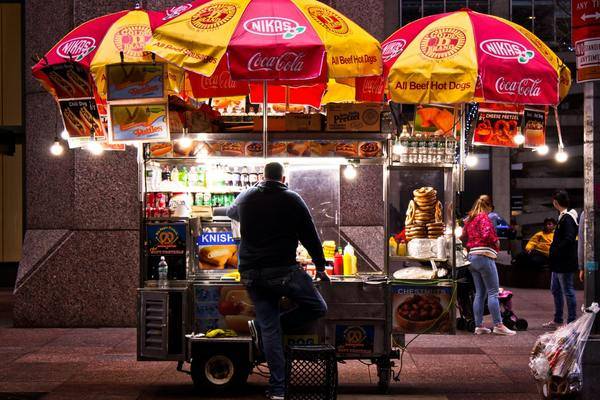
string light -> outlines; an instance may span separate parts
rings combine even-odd
[[[187,135],[188,129],[184,127],[182,137],[178,140],[179,144],[185,149],[186,149],[192,146],[193,142],[193,140]]]
[[[51,145],[50,150],[51,154],[55,156],[59,156],[63,154],[64,150],[64,148],[62,144],[60,142],[58,137],[55,137],[54,143]]]
[[[392,151],[394,155],[401,155],[402,153],[402,146],[398,137],[395,138],[394,144],[392,148]]]
[[[475,167],[478,163],[479,160],[478,159],[477,155],[473,153],[469,153],[466,157],[465,160],[465,164],[469,167]]]
[[[355,179],[357,175],[357,171],[354,165],[350,163],[345,168],[343,174],[344,172],[344,177],[349,180],[351,180]]]
[[[520,146],[521,145],[525,142],[525,137],[522,133],[518,132],[513,138],[513,140],[515,144]]]
[[[567,161],[568,159],[568,154],[560,144],[557,152],[555,155],[555,160],[560,163],[563,163]]]
[[[63,129],[60,135],[60,137],[64,140],[68,140],[69,138],[69,134],[67,130],[65,129]]]
[[[546,144],[539,146],[536,149],[537,153],[542,156],[547,155],[549,152],[549,148]]]

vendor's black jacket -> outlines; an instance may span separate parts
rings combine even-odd
[[[306,249],[312,258],[317,270],[324,270],[325,260],[320,239],[309,211],[305,203],[298,194],[288,189],[286,185],[277,181],[263,181],[240,194],[226,213],[229,217],[240,222],[241,239],[238,256],[240,272],[254,269],[286,267],[296,264],[296,251],[299,240]]]
[[[575,272],[578,268],[577,239],[578,232],[577,213],[573,210],[560,214],[557,226],[554,232],[553,241],[550,248],[549,258],[550,271],[564,273]]]

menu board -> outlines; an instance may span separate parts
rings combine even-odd
[[[480,145],[507,147],[519,147],[514,141],[514,137],[518,134],[521,124],[522,115],[518,109],[514,109],[509,106],[503,109],[502,105],[496,105],[495,109],[486,108],[481,104],[476,122],[475,130],[473,138],[473,144]]]
[[[434,334],[449,334],[454,333],[455,327],[451,304],[452,294],[452,287],[436,286],[392,285],[392,328],[394,333],[415,334],[421,333]]]
[[[159,104],[109,104],[109,142],[141,142],[164,141],[169,139],[167,103]]]
[[[81,65],[76,63],[68,62],[61,64],[50,65],[42,69],[47,78],[49,83],[55,91],[55,95],[60,99],[77,98],[87,98],[93,96],[93,88],[90,82],[89,74]]]
[[[164,256],[168,266],[168,275],[169,279],[185,279],[186,275],[187,225],[183,222],[174,222],[172,223],[155,223],[146,225],[147,279],[158,279],[158,266],[161,256]]]
[[[303,141],[277,141],[268,143],[268,156],[273,157],[323,157],[368,158],[384,157],[384,143],[377,141],[334,140],[328,141],[315,141],[305,140]],[[189,147],[182,147],[180,143],[176,142],[162,142],[149,145],[147,153],[150,157],[196,157],[200,156],[213,157],[263,157],[263,143],[256,141],[194,141]]]
[[[227,269],[237,269],[238,265],[238,250],[237,245],[233,237],[230,225],[226,226],[220,226],[204,227],[201,233],[196,239],[196,252],[197,267],[199,272],[208,271],[219,271]]]
[[[107,95],[108,101],[132,100],[141,99],[162,99],[165,97],[164,82],[164,64],[114,64],[107,66]]]
[[[525,137],[525,141],[524,146],[532,148],[540,146],[545,144],[546,120],[547,115],[545,111],[546,110],[525,109],[523,119],[523,133]]]
[[[64,126],[68,134],[70,147],[79,147],[90,140],[92,133],[97,140],[105,140],[105,133],[98,111],[96,104],[93,98],[88,99],[68,100],[59,100],[59,106]]]
[[[431,133],[448,135],[452,135],[455,130],[460,128],[459,118],[453,107],[438,105],[422,105],[417,107],[415,114],[414,126],[413,131],[416,133]]]

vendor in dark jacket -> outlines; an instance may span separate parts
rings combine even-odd
[[[573,209],[569,209],[570,204],[569,197],[566,191],[558,191],[553,196],[553,205],[559,212],[558,222],[550,249],[549,262],[550,270],[552,271],[551,284],[551,291],[554,297],[555,309],[554,319],[543,326],[550,328],[559,326],[563,324],[563,310],[564,302],[563,295],[566,300],[567,306],[567,323],[574,321],[577,313],[576,308],[576,299],[574,287],[574,274],[578,269],[578,247],[577,243],[578,227],[578,219],[577,212]]]
[[[270,384],[269,397],[276,400],[284,398],[285,384],[285,364],[282,340],[282,331],[287,332],[306,326],[310,322],[325,315],[328,306],[314,286],[312,279],[296,262],[296,251],[299,241],[307,249],[316,267],[318,280],[329,281],[325,271],[325,259],[320,239],[308,208],[301,197],[286,187],[282,164],[269,162],[264,169],[265,180],[241,193],[227,212],[228,217],[240,222],[241,241],[239,247],[239,269],[241,277],[254,304],[256,312],[256,321],[249,321],[249,327],[258,348],[263,350],[270,370]],[[296,308],[280,315],[279,302],[284,295],[296,304]]]

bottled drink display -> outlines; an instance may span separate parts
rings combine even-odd
[[[418,133],[410,136],[405,127],[398,139],[397,148],[393,155],[393,161],[396,162],[412,164],[429,164],[454,163],[457,143],[456,139],[452,136],[447,136],[432,134],[424,134]]]

